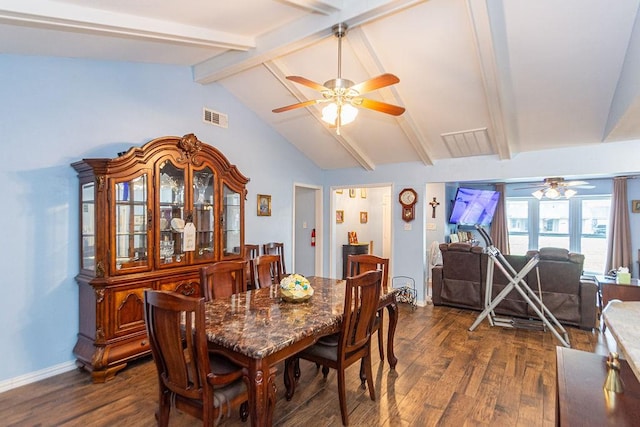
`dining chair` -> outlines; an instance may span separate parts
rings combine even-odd
[[[369,254],[348,255],[348,264],[347,268],[348,276],[355,276],[364,272],[381,269],[382,273],[381,285],[384,290],[388,289],[389,268],[389,259]],[[373,332],[377,331],[379,352],[381,361],[384,361],[383,329],[384,309],[378,310],[374,324]]]
[[[272,242],[263,244],[263,255],[279,255],[281,259],[281,275],[283,276],[287,274],[285,265],[284,256],[284,244],[277,242]]]
[[[200,272],[200,282],[203,295],[207,301],[214,299],[225,298],[235,294],[247,291],[247,281],[246,276],[247,262],[235,260],[233,261],[219,261],[209,265],[201,267]]]
[[[287,400],[291,399],[295,390],[296,373],[298,369],[299,359],[305,359],[323,366],[323,375],[326,380],[330,368],[336,369],[337,373],[339,401],[343,425],[348,425],[348,415],[346,403],[345,378],[345,369],[357,361],[361,361],[361,374],[363,371],[367,383],[371,400],[376,401],[371,363],[370,348],[372,329],[380,297],[382,271],[369,271],[354,277],[347,277],[346,282],[343,319],[339,333],[323,337],[315,344],[303,350],[285,361],[285,383],[287,387],[286,396]],[[364,386],[365,380],[361,378]]]
[[[252,262],[259,254],[259,245],[255,244],[245,244],[245,249],[244,258],[247,263],[246,273],[247,283],[247,289],[256,289],[256,281],[255,274]]]
[[[235,364],[208,352],[205,331],[204,304],[206,299],[189,297],[170,291],[155,291],[148,289],[144,291],[144,314],[151,352],[157,369],[159,388],[159,404],[156,417],[159,426],[168,426],[171,407],[174,406],[181,411],[203,420],[203,425],[214,426],[224,415],[229,416],[232,409],[239,407],[241,419],[245,421],[248,417],[248,391],[242,376],[242,370]]]
[[[279,284],[282,278],[283,278],[281,264],[281,259],[279,255],[261,255],[253,260],[258,288],[268,287],[274,284]]]

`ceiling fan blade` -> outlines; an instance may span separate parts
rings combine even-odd
[[[328,90],[328,88],[320,84],[300,76],[286,76],[286,79],[293,81],[300,84],[304,85],[320,92],[327,90]]]
[[[353,100],[354,104],[359,106],[377,111],[396,116],[398,116],[404,113],[405,109],[406,108],[374,100],[365,98],[358,98]]]
[[[350,88],[358,92],[358,94],[362,94],[388,86],[398,83],[400,81],[398,77],[392,74],[386,73],[355,85]]]
[[[579,180],[575,180],[573,181],[568,181],[561,184],[561,185],[569,187],[589,185],[590,184],[586,181]]]
[[[272,110],[273,113],[278,113],[309,106],[314,105],[320,102],[319,100],[309,100],[307,101],[301,102],[294,104],[278,108]]]

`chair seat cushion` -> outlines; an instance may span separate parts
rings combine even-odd
[[[242,368],[223,355],[213,353],[209,353],[209,359],[211,368],[211,372],[215,375],[222,376],[233,374],[228,380],[233,380],[242,376]]]
[[[329,360],[333,361],[337,361],[338,355],[338,346],[330,344],[328,345],[324,345],[319,342],[306,349],[302,353],[304,359],[304,355],[308,355],[318,357]]]
[[[318,341],[318,344],[331,347],[337,347],[339,342],[339,340],[340,336],[339,333],[335,334],[321,337]]]

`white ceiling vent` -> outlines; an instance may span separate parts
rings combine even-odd
[[[203,122],[211,124],[224,128],[228,128],[228,117],[226,114],[220,113],[203,107]]]
[[[444,142],[452,157],[457,158],[464,157],[488,155],[495,154],[489,139],[487,128],[480,128],[465,131],[446,133],[440,135]]]

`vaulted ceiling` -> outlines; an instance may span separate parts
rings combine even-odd
[[[322,169],[360,167],[372,171],[377,165],[417,161],[427,166],[446,158],[488,155],[507,160],[521,152],[561,147],[586,146],[640,138],[640,26],[638,22],[638,0],[488,0],[241,0],[225,1],[203,0],[3,0],[0,4],[0,53],[73,57],[192,66],[195,81],[202,84],[220,83]],[[338,76],[338,42],[331,32],[336,23],[347,23],[349,29],[343,40],[341,63],[342,77],[358,83],[384,73],[396,74],[401,82],[366,94],[368,98],[405,107],[407,112],[397,117],[360,107],[356,121],[341,128],[340,136],[320,119],[323,103],[276,114],[272,109],[319,97],[319,92],[284,78],[289,75],[301,76],[321,84]]]

